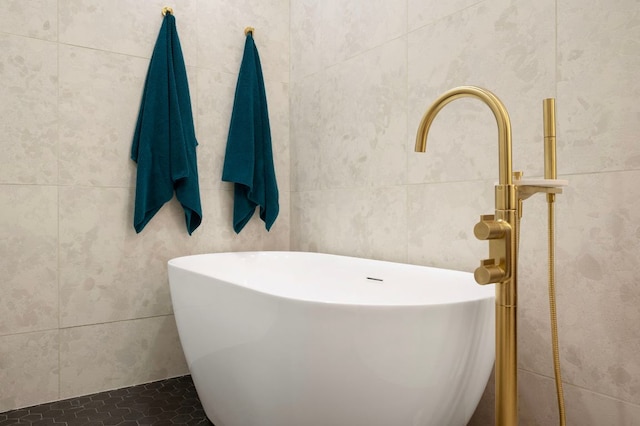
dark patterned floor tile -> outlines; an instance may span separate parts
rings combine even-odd
[[[15,426],[19,425],[42,426],[140,426],[146,425],[157,426],[190,425],[213,426],[204,413],[190,376],[184,376],[177,378],[70,399],[7,412],[0,414],[0,426]]]

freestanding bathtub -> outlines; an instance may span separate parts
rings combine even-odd
[[[196,255],[172,259],[168,264],[171,295],[180,338],[190,371],[207,416],[217,426],[439,426],[466,425],[477,405],[488,380],[494,360],[494,287],[477,285],[470,273],[324,254],[295,252],[247,252]]]

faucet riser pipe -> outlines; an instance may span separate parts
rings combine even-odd
[[[496,349],[495,372],[495,425],[500,426],[518,426],[517,360],[517,306],[504,306],[496,304]],[[507,282],[496,284],[498,286],[507,286],[512,285],[511,280]]]
[[[510,261],[510,275],[507,280],[495,284],[496,294],[496,325],[495,392],[496,403],[495,407],[496,426],[518,426],[517,347],[517,311],[518,245],[518,230],[519,222],[517,218],[518,211],[516,209],[502,210],[496,209],[495,217],[510,224],[511,230],[509,237],[508,251],[507,256]]]

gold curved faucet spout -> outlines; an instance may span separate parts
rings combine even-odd
[[[430,126],[441,109],[449,103],[459,98],[470,97],[478,99],[487,104],[495,116],[498,128],[499,146],[499,183],[505,185],[512,184],[512,180],[511,127],[509,115],[505,107],[498,97],[488,90],[479,87],[471,86],[462,86],[449,90],[438,98],[425,113],[420,123],[417,134],[415,149],[416,152],[425,152],[427,138]]]

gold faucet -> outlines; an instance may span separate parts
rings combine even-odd
[[[512,147],[510,118],[502,102],[491,92],[482,88],[471,86],[462,86],[450,90],[439,97],[424,114],[418,130],[415,148],[416,152],[425,152],[429,129],[438,112],[449,103],[459,98],[470,97],[483,101],[494,113],[498,127],[499,159],[499,183],[495,188],[495,215],[483,215],[473,231],[476,237],[490,242],[489,259],[482,260],[474,275],[477,282],[481,284],[495,283],[496,299],[496,348],[495,375],[496,425],[505,426],[518,425],[517,362],[517,250],[518,204],[517,191],[512,179]]]
[[[473,276],[479,284],[495,283],[496,322],[495,389],[495,417],[497,426],[516,426],[518,422],[517,347],[517,272],[519,224],[523,201],[536,193],[546,193],[548,202],[552,206],[556,194],[562,193],[562,189],[556,185],[527,184],[521,180],[522,172],[512,173],[512,147],[510,119],[505,106],[493,93],[483,88],[472,86],[463,86],[449,90],[438,98],[425,113],[418,128],[415,152],[425,152],[429,129],[436,116],[443,107],[454,100],[466,97],[479,99],[489,107],[495,116],[498,128],[499,162],[499,182],[495,187],[495,215],[482,215],[474,228],[474,235],[481,240],[489,240],[489,258],[481,261]],[[545,179],[556,180],[555,133],[555,100],[551,98],[543,100],[543,113],[545,153]],[[563,404],[562,400],[560,411],[563,419]],[[553,335],[557,342],[557,330]]]

